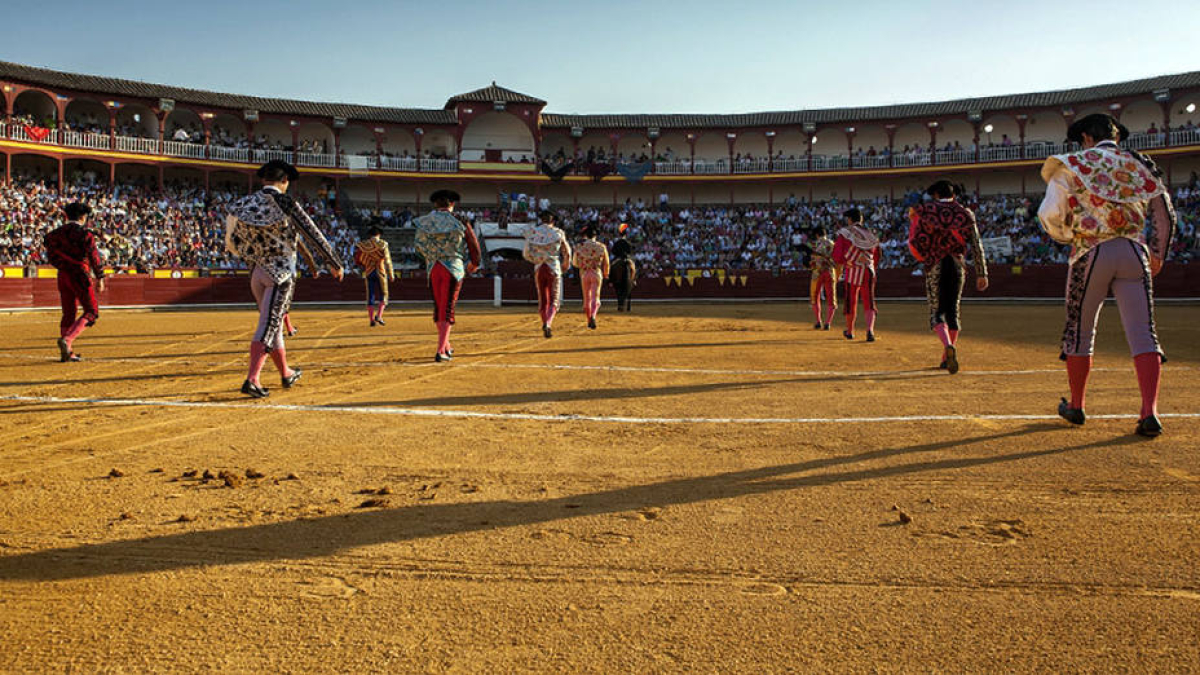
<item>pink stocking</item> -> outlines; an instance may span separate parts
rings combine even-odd
[[[67,343],[69,347],[78,336],[85,330],[87,321],[85,317],[81,317],[72,324],[63,337]]]
[[[1144,418],[1158,414],[1157,403],[1161,373],[1161,355],[1155,351],[1134,356],[1135,367],[1142,398],[1142,405],[1140,417]]]
[[[287,364],[286,351],[284,347],[280,347],[271,351],[269,355],[276,368],[282,377],[290,377],[293,373],[289,368]]]
[[[1067,356],[1066,364],[1071,395],[1070,408],[1084,409],[1087,383],[1093,359],[1089,356]]]
[[[445,354],[449,348],[449,337],[451,329],[451,324],[447,321],[437,322],[438,336],[438,340],[437,353],[441,354]]]
[[[942,342],[944,346],[948,347],[952,345],[953,341],[945,323],[939,323],[932,329]]]
[[[252,341],[250,348],[250,352],[249,369],[247,379],[258,386],[261,372],[267,358],[267,353],[264,345],[257,341]]]

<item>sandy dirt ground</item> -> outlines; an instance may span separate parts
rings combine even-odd
[[[249,311],[108,312],[75,345],[86,361],[58,364],[52,313],[0,314],[0,671],[188,670],[256,671],[543,672],[1024,671],[1198,671],[1200,659],[1200,307],[1160,306],[1159,330],[1168,355],[1161,402],[1167,434],[1152,441],[1132,435],[1140,400],[1115,308],[1104,310],[1085,427],[1073,428],[1053,415],[1067,382],[1056,354],[1063,310],[1055,305],[967,305],[958,376],[935,369],[940,352],[921,303],[884,304],[876,344],[812,329],[809,309],[794,304],[638,305],[630,316],[603,310],[598,331],[586,330],[577,304],[567,306],[547,341],[532,308],[461,307],[453,364],[432,364],[433,328],[426,306],[390,310],[386,327],[368,328],[364,311],[297,309],[288,357],[305,372],[296,388],[284,390],[268,364],[269,398],[254,402],[239,394],[253,317]]]

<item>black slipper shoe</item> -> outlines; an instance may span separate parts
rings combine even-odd
[[[1058,414],[1063,418],[1069,422],[1076,425],[1083,425],[1087,419],[1083,409],[1079,409],[1071,408],[1069,403],[1066,398],[1062,398],[1058,408]]]
[[[300,369],[293,369],[293,374],[288,377],[281,377],[281,383],[283,388],[291,388],[301,377],[303,371]]]
[[[269,390],[250,382],[247,378],[242,385],[241,392],[253,398],[264,398],[269,396]]]

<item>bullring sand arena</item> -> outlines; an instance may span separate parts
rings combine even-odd
[[[876,344],[812,329],[806,304],[639,304],[630,316],[603,310],[598,331],[585,330],[578,305],[568,305],[547,341],[530,307],[461,307],[452,364],[431,363],[432,328],[426,304],[393,307],[386,327],[368,328],[359,310],[296,308],[289,357],[305,374],[295,389],[282,390],[268,365],[269,399],[252,400],[238,394],[254,314],[247,310],[106,311],[77,344],[83,363],[57,363],[57,313],[4,314],[0,368],[0,671],[81,671],[595,672],[877,670],[1197,671],[1200,663],[1200,464],[1199,311],[1193,304],[1162,304],[1157,321],[1168,357],[1161,393],[1165,436],[1150,441],[1133,435],[1140,398],[1114,307],[1102,319],[1085,427],[1071,427],[1054,414],[1067,383],[1056,350],[1063,310],[1058,304],[968,304],[959,375],[938,371],[924,303],[885,303]]]

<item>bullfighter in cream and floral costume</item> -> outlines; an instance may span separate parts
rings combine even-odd
[[[1148,158],[1117,145],[1127,132],[1107,114],[1093,114],[1073,123],[1068,132],[1069,139],[1084,146],[1081,151],[1049,157],[1041,171],[1048,188],[1038,214],[1044,228],[1054,240],[1071,246],[1066,295],[1066,319],[1061,356],[1066,362],[1072,400],[1059,403],[1059,414],[1073,424],[1083,424],[1086,384],[1091,367],[1095,332],[1101,307],[1110,291],[1115,297],[1137,373],[1142,403],[1136,434],[1154,437],[1163,432],[1156,410],[1163,355],[1155,327],[1152,282],[1169,251],[1176,218],[1161,173]]]

